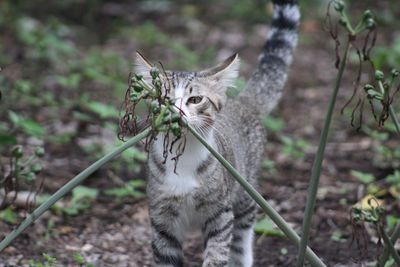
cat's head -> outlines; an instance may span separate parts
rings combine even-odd
[[[168,82],[171,86],[169,97],[175,100],[175,106],[182,110],[189,123],[198,127],[204,127],[211,126],[214,122],[217,115],[223,107],[227,99],[226,92],[227,88],[232,87],[238,75],[240,61],[236,53],[214,67],[204,70],[196,72],[182,71],[166,71],[161,77],[164,83]],[[142,75],[147,82],[151,82],[150,70],[153,65],[139,53],[136,53],[135,69],[135,73]]]

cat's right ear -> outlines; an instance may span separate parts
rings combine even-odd
[[[142,54],[137,51],[136,52],[136,57],[134,61],[134,73],[139,75],[143,76],[143,78],[146,82],[151,83],[152,79],[150,73],[150,71],[153,66]]]

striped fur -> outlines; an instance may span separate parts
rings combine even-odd
[[[155,266],[184,266],[182,248],[185,232],[194,228],[202,230],[204,241],[204,254],[203,267],[219,266],[248,267],[253,265],[252,245],[253,241],[253,229],[256,213],[256,204],[232,178],[229,174],[192,135],[188,134],[184,154],[180,157],[174,173],[174,153],[169,154],[165,162],[163,156],[163,143],[165,136],[160,135],[151,146],[148,162],[148,178],[147,192],[153,237],[152,244]],[[261,55],[258,66],[248,83],[246,89],[236,99],[227,99],[225,92],[237,76],[239,64],[237,55],[233,56],[214,68],[199,72],[167,72],[167,77],[172,85],[171,97],[175,99],[175,103],[184,113],[188,122],[202,134],[209,144],[219,151],[229,162],[255,186],[258,169],[262,160],[266,136],[259,117],[267,115],[276,104],[281,94],[286,78],[287,69],[292,59],[292,53],[297,41],[297,30],[299,22],[299,10],[295,0],[274,0],[275,8],[272,23],[272,27]],[[137,70],[148,79],[148,69],[152,65],[139,55]],[[190,101],[191,97],[197,97],[195,101]]]
[[[240,97],[247,98],[249,102],[252,102],[261,116],[267,115],[277,104],[282,94],[283,87],[286,81],[287,73],[287,69],[291,62],[294,48],[297,44],[298,34],[298,29],[300,17],[299,9],[296,0],[274,0],[275,6],[272,22],[272,28],[269,33],[267,41],[264,46],[264,50],[260,56],[258,67],[251,77],[245,90],[241,93]]]

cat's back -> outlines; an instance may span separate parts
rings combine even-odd
[[[224,109],[220,115],[220,124],[223,128],[224,136],[230,138],[222,138],[225,143],[224,147],[230,147],[235,158],[235,162],[234,164],[238,166],[241,173],[247,176],[254,176],[259,168],[264,150],[266,137],[266,133],[263,127],[256,109],[250,104],[251,102],[245,97],[240,96],[233,99],[229,99]]]

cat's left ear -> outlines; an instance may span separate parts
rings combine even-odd
[[[207,76],[213,79],[220,86],[224,89],[233,86],[234,82],[238,76],[239,75],[240,61],[240,60],[237,53],[236,53],[225,60],[221,63],[214,67],[210,69],[205,70],[200,73],[204,75],[205,76]]]
[[[134,70],[135,74],[142,75],[144,80],[150,83],[151,83],[152,79],[150,74],[150,70],[153,66],[142,54],[137,51],[136,52],[136,57],[134,61]]]

